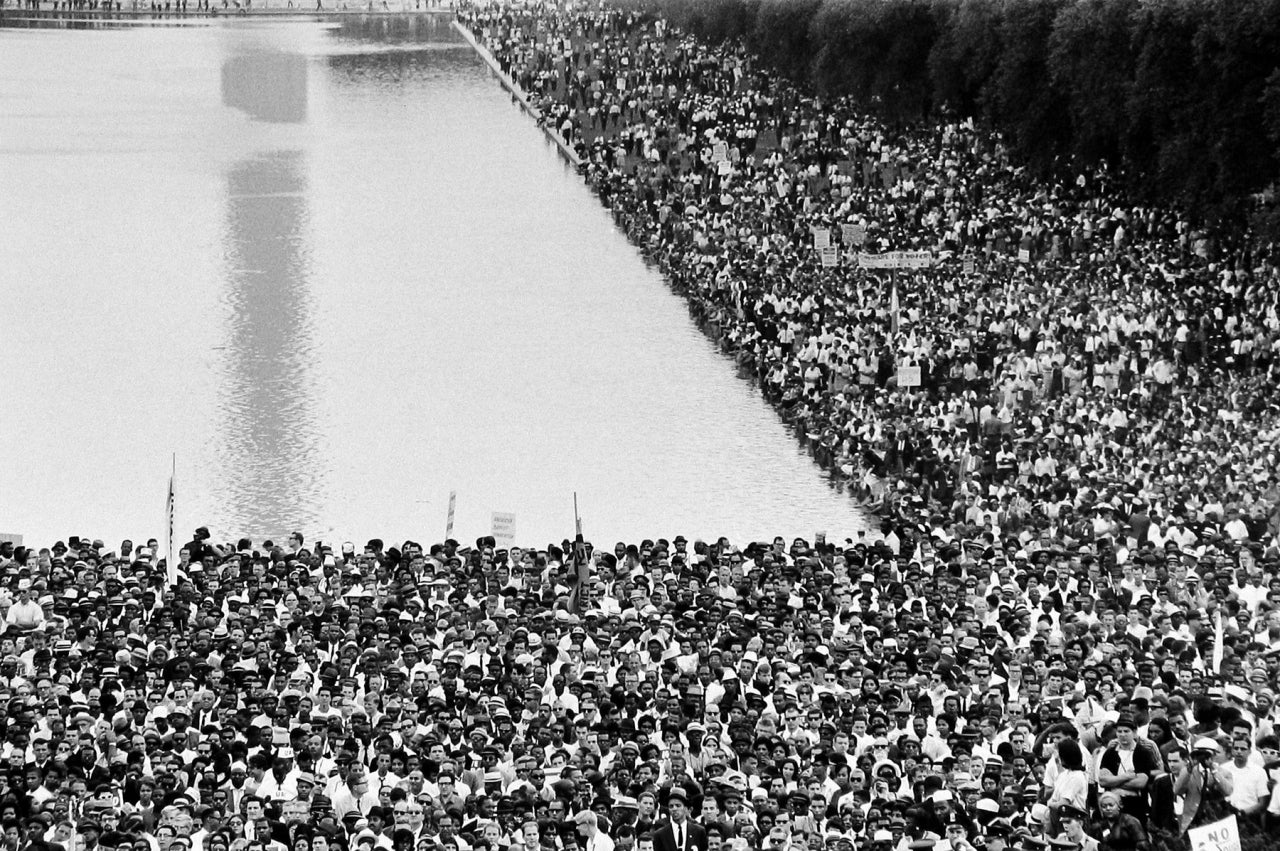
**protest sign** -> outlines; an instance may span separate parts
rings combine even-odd
[[[498,512],[493,512],[492,516],[491,533],[497,548],[509,549],[515,541],[515,525],[516,517],[514,513]]]
[[[863,225],[854,223],[847,223],[842,225],[842,240],[845,245],[858,246],[862,246],[865,241],[865,228]]]
[[[898,251],[878,255],[862,253],[858,254],[858,264],[864,268],[879,269],[914,269],[925,268],[933,264],[933,258],[931,253],[926,251]]]
[[[1192,851],[1240,851],[1241,847],[1237,818],[1234,814],[1221,820],[1199,827],[1190,828],[1188,834]]]

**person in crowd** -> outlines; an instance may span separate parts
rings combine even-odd
[[[1152,847],[1188,849],[1188,831],[1235,816],[1246,851],[1275,847],[1277,688],[1280,684],[1280,410],[1275,401],[1280,302],[1274,248],[1204,228],[1190,214],[1137,204],[1105,169],[1046,183],[1019,166],[1000,137],[962,118],[923,127],[885,126],[847,98],[814,96],[773,75],[740,44],[705,45],[644,11],[598,4],[463,5],[457,14],[575,154],[593,191],[814,452],[868,506],[869,528],[807,538],[652,537],[597,550],[565,542],[312,542],[296,531],[258,542],[201,526],[171,562],[155,543],[114,547],[79,534],[40,547],[0,547],[0,821],[10,848],[242,851],[479,851],[845,849],[1141,847],[1132,820],[1149,820]]]

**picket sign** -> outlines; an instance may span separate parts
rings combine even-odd
[[[1192,851],[1241,851],[1241,845],[1237,818],[1234,814],[1220,820],[1197,828],[1189,828],[1188,835],[1190,840]]]

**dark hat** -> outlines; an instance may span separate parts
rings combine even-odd
[[[1001,821],[997,820],[987,825],[984,832],[986,838],[1007,838],[1010,834],[1010,826]]]
[[[1087,820],[1087,813],[1083,810],[1070,804],[1066,804],[1059,808],[1059,819],[1071,819],[1083,822]]]

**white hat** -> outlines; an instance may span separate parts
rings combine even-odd
[[[1218,741],[1209,737],[1201,737],[1194,742],[1192,750],[1197,751],[1203,750],[1217,753],[1221,753],[1221,747]]]

